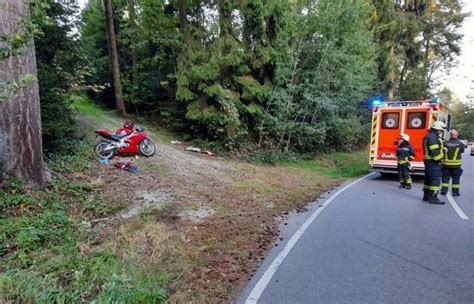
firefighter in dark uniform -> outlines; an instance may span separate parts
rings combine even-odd
[[[450,131],[450,139],[444,142],[445,150],[445,155],[443,163],[442,185],[441,194],[446,195],[448,191],[450,179],[452,178],[452,196],[460,196],[459,190],[460,188],[460,178],[463,171],[461,167],[462,163],[461,156],[464,151],[464,145],[459,139],[459,133],[454,129]]]
[[[441,182],[442,172],[442,161],[444,158],[444,151],[443,142],[441,138],[445,128],[445,124],[440,121],[435,121],[431,126],[428,133],[423,139],[424,161],[425,169],[424,192],[423,201],[427,201],[431,204],[445,204],[445,202],[439,200],[437,196]]]
[[[397,166],[399,175],[400,183],[399,188],[411,189],[412,184],[412,180],[410,176],[410,161],[414,159],[415,154],[412,146],[409,141],[410,141],[409,135],[405,134],[400,134],[399,138],[400,142],[397,148],[397,154],[396,152],[397,160]]]

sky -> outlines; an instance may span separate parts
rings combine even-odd
[[[460,31],[464,36],[461,45],[462,50],[460,56],[457,58],[459,63],[448,72],[440,71],[441,76],[438,80],[439,84],[435,91],[441,90],[442,88],[446,87],[453,91],[462,101],[466,102],[470,99],[474,105],[474,54],[474,28],[474,0],[462,0],[463,6],[463,12],[470,13],[470,16],[466,18]],[[77,0],[80,6],[84,7],[88,0]]]

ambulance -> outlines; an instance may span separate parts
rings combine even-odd
[[[372,104],[372,120],[369,163],[371,171],[375,171],[383,174],[397,173],[397,161],[396,152],[398,144],[398,136],[403,133],[410,135],[410,142],[414,148],[415,152],[415,158],[411,163],[414,175],[424,175],[423,150],[423,139],[426,135],[432,123],[437,120],[443,121],[449,131],[451,124],[451,115],[448,107],[436,98],[428,100],[402,101],[389,101],[383,102],[375,100]],[[445,132],[446,137],[448,132]]]

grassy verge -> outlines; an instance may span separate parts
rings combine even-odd
[[[283,165],[292,167],[307,171],[315,171],[320,172],[332,178],[340,179],[341,178],[353,178],[368,173],[368,153],[365,151],[359,151],[351,153],[345,153],[339,152],[321,155],[310,160],[299,160],[292,162],[282,162]]]
[[[97,187],[87,182],[78,182],[68,175],[73,172],[87,174],[92,173],[90,146],[88,142],[84,142],[75,156],[58,156],[49,161],[49,167],[54,170],[56,177],[50,185],[40,191],[23,191],[19,181],[14,182],[10,189],[0,192],[0,303],[71,303],[96,301],[100,303],[154,303],[164,301],[168,295],[160,286],[164,285],[161,278],[148,275],[145,269],[141,269],[123,263],[113,250],[93,248],[103,229],[95,225],[91,225],[91,219],[111,215],[121,208],[100,200],[96,193]]]

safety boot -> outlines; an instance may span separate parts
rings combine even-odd
[[[436,191],[430,190],[429,197],[428,203],[429,202],[431,204],[436,204],[443,205],[446,203],[443,201],[439,200],[439,197],[438,199]]]
[[[452,190],[452,196],[460,196],[459,189],[455,188],[453,189]]]
[[[423,201],[428,202],[429,200],[429,191],[431,190],[423,189],[424,194],[423,197]]]
[[[405,188],[405,183],[401,182],[398,188]]]
[[[410,190],[412,188],[411,184],[406,184],[405,187],[405,189]]]
[[[448,188],[446,187],[442,187],[440,194],[442,195],[446,195],[448,191]]]

